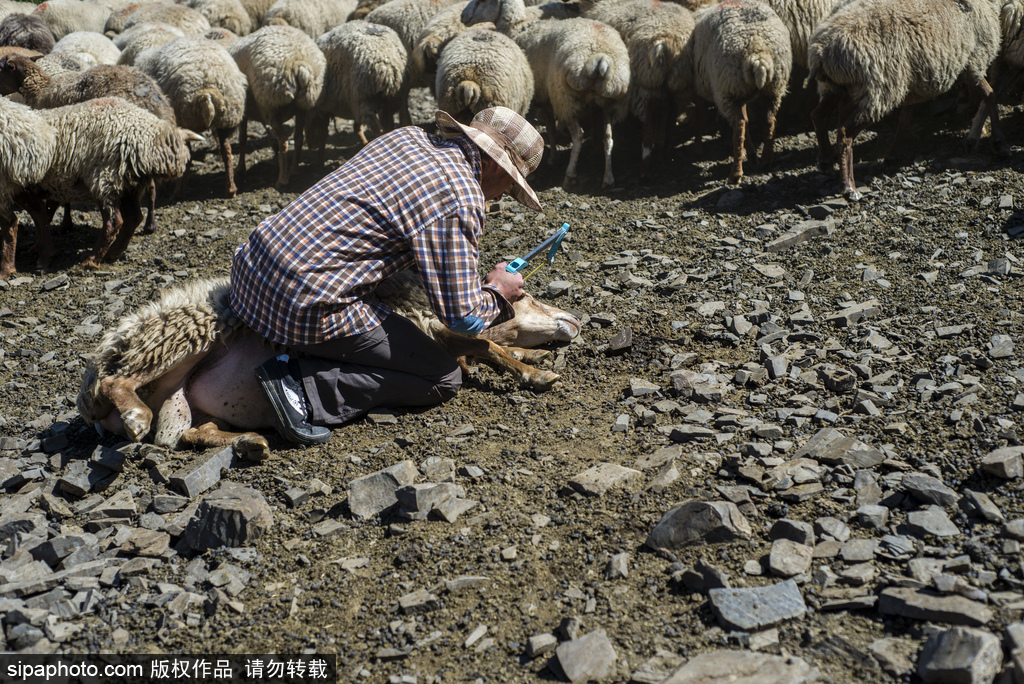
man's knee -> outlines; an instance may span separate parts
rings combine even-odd
[[[456,365],[454,370],[445,375],[440,377],[435,386],[441,401],[447,401],[455,397],[462,384],[462,371],[460,367]]]

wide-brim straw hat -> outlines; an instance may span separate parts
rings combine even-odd
[[[541,212],[542,206],[536,194],[524,178],[534,171],[539,165],[543,155],[544,142],[541,136],[532,125],[516,112],[506,107],[498,106],[481,110],[468,125],[461,124],[445,111],[437,111],[435,117],[439,131],[445,139],[465,134],[486,154],[497,163],[515,181],[508,191],[520,204]]]

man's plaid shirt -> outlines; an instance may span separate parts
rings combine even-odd
[[[482,285],[478,273],[478,239],[484,223],[485,202],[479,182],[481,166],[479,149],[465,136],[444,140],[415,127],[405,127],[380,137],[277,214],[264,220],[235,252],[231,273],[230,298],[232,307],[250,327],[267,338],[280,344],[312,344],[373,329],[386,317],[389,310],[372,296],[377,283],[401,270],[417,268],[425,284],[434,312],[447,327],[469,329],[511,318],[511,306],[493,287]]]

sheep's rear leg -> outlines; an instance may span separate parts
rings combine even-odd
[[[583,131],[578,121],[573,121],[569,122],[572,140],[572,145],[569,163],[563,181],[563,187],[568,187],[575,183],[577,177],[576,168],[582,145],[583,135]]]
[[[19,226],[17,213],[12,210],[7,214],[0,214],[0,231],[2,231],[2,238],[0,238],[0,280],[6,280],[15,272],[15,259],[17,236]]]
[[[230,138],[231,129],[224,128],[216,130],[218,141],[218,149],[224,165],[226,174],[226,196],[233,199],[237,193],[237,187],[235,182],[232,152]]]
[[[828,123],[830,116],[834,114],[839,101],[839,94],[834,91],[828,91],[824,93],[819,92],[819,104],[810,112],[818,149],[818,158],[817,165],[819,170],[823,172],[830,172],[836,163],[836,151],[831,142]]]
[[[249,460],[258,461],[267,459],[270,454],[269,445],[264,437],[254,432],[236,433],[223,430],[213,422],[208,422],[196,427],[189,428],[182,433],[178,442],[179,447],[202,448],[215,448],[227,446],[231,446],[235,454],[240,457]]]
[[[123,198],[120,205],[120,210],[122,218],[122,224],[117,234],[116,239],[104,257],[109,261],[113,261],[123,254],[131,240],[136,229],[142,220],[142,212],[138,192],[136,191]]]
[[[967,139],[967,143],[972,149],[977,147],[980,137],[984,119],[982,112],[987,109],[989,115],[994,152],[997,156],[1004,157],[1011,155],[1011,149],[1006,140],[1000,124],[996,94],[986,78],[981,77],[971,86],[983,99],[983,104],[979,106],[979,110]],[[981,126],[977,119],[981,116]]]
[[[774,157],[774,142],[777,119],[777,114],[781,100],[768,108],[765,117],[765,132],[762,153],[759,168],[763,170],[768,170],[772,165]]]
[[[732,167],[727,182],[730,184],[737,184],[743,176],[743,156],[746,132],[747,117],[745,105],[740,105],[732,111],[730,117],[733,130],[732,150],[733,158]]]
[[[276,189],[282,190],[287,186],[289,179],[289,170],[287,157],[288,153],[288,140],[284,126],[284,122],[280,115],[273,115],[271,123],[271,127],[276,146],[276,154],[279,166],[279,174],[277,182],[275,184]]]
[[[142,230],[146,234],[151,234],[155,233],[157,229],[156,216],[156,194],[157,192],[155,179],[151,179],[147,193],[147,218]]]
[[[476,358],[518,376],[521,384],[538,391],[551,389],[561,376],[551,371],[541,370],[516,359],[497,344],[484,338],[473,338],[453,333],[441,334],[440,343],[453,355],[460,359],[460,365],[465,367],[465,358],[470,357]]]
[[[613,141],[611,116],[606,113],[605,115],[603,141],[605,161],[605,168],[602,183],[602,188],[608,188],[614,186],[614,179],[612,171],[612,157]]]
[[[248,117],[244,115],[242,121],[239,126],[238,139],[238,156],[239,160],[236,172],[236,176],[240,182],[244,182],[246,171],[247,130]]]
[[[305,125],[307,118],[307,111],[302,110],[298,110],[295,115],[294,136],[294,154],[290,171],[293,174],[297,172],[304,143]]]
[[[124,222],[119,208],[111,210],[105,207],[101,209],[102,226],[95,245],[93,249],[93,253],[82,262],[82,266],[89,269],[98,268],[103,259],[114,242]]]
[[[19,199],[19,204],[24,207],[32,219],[36,229],[36,242],[34,248],[37,254],[37,269],[44,272],[48,269],[55,253],[50,227],[53,216],[58,206],[56,202],[49,202],[35,195],[21,195]]]

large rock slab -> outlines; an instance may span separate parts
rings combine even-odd
[[[239,547],[247,545],[258,539],[269,530],[273,523],[272,511],[262,493],[249,487],[231,482],[223,482],[220,488],[202,499],[194,515],[189,521],[184,533],[186,541],[193,549],[200,550],[222,547]]]
[[[958,494],[937,478],[921,473],[906,473],[902,479],[902,484],[905,490],[917,500],[927,504],[933,504],[941,506],[950,506],[955,505],[959,498]]]
[[[576,491],[582,494],[592,496],[602,496],[613,487],[628,483],[642,474],[639,470],[629,468],[613,463],[601,463],[578,474],[569,481],[570,486]]]
[[[561,643],[556,649],[556,656],[566,678],[575,684],[603,680],[614,674],[617,655],[614,647],[603,629],[598,629],[582,637]]]
[[[385,510],[398,503],[397,490],[402,487],[413,484],[418,475],[418,471],[411,460],[407,460],[351,481],[348,486],[348,503],[353,517],[357,519],[367,519]]]
[[[979,626],[986,624],[993,618],[992,611],[983,604],[960,596],[952,595],[941,595],[930,592],[901,587],[890,587],[881,592],[878,607],[880,613],[900,616],[914,619],[939,622],[958,625]]]
[[[1024,446],[1010,446],[994,450],[982,458],[981,463],[982,470],[988,473],[1004,479],[1016,479],[1024,475]]]
[[[1001,668],[1003,660],[1002,647],[999,638],[990,632],[966,627],[954,627],[935,634],[926,641],[918,658],[918,673],[924,682],[931,684],[991,684]]]
[[[676,549],[698,543],[716,543],[733,541],[739,539],[750,539],[752,533],[751,526],[735,504],[723,501],[717,502],[687,501],[672,507],[660,520],[645,542],[646,546],[656,550],[661,548]]]
[[[798,656],[786,657],[748,651],[720,650],[697,656],[675,671],[663,684],[811,684],[819,680],[820,672]]]
[[[800,618],[806,613],[806,606],[796,582],[792,580],[761,587],[712,589],[708,592],[712,610],[720,624],[727,629],[749,632],[758,631],[772,627],[788,620]]]
[[[832,428],[822,428],[796,452],[793,459],[808,458],[832,465],[848,465],[857,470],[870,468],[881,463],[886,458],[879,450],[851,436],[846,435]]]

